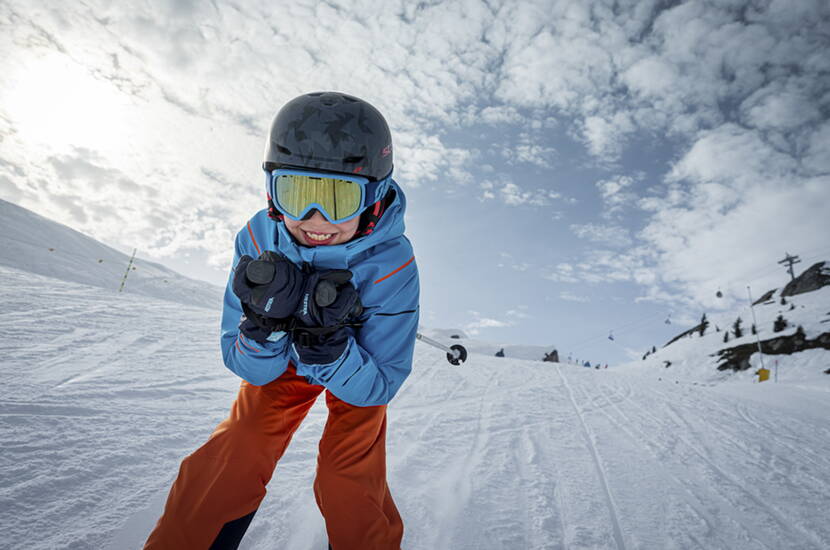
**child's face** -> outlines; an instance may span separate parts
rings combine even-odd
[[[358,228],[360,216],[339,224],[331,224],[319,211],[315,210],[313,216],[307,220],[295,221],[285,217],[284,222],[288,230],[300,244],[308,246],[335,245],[347,242],[352,239]]]

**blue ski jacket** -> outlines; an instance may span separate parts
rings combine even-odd
[[[419,317],[419,276],[411,244],[404,234],[405,197],[397,183],[391,182],[396,195],[370,234],[339,245],[308,247],[297,245],[283,223],[275,222],[264,209],[254,215],[236,236],[234,260],[224,297],[220,339],[225,366],[252,385],[265,385],[282,375],[291,363],[310,383],[322,385],[340,399],[356,406],[386,405],[394,396],[410,372]],[[348,345],[342,355],[330,364],[304,364],[300,362],[290,335],[283,332],[272,333],[268,342],[262,344],[246,338],[238,329],[242,313],[240,301],[232,290],[233,272],[242,254],[256,258],[265,250],[274,250],[299,266],[306,263],[319,270],[348,269],[353,273],[352,281],[359,293],[364,309],[361,319],[362,327],[345,329],[350,332]]]

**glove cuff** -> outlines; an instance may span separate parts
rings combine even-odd
[[[300,361],[307,365],[323,365],[332,363],[341,357],[347,346],[349,334],[343,326],[338,328],[318,329],[311,330],[305,329],[294,329],[293,334],[294,348]]]

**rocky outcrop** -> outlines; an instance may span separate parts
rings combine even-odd
[[[667,342],[663,347],[663,348],[667,347],[673,343],[685,337],[690,336],[696,332],[699,332],[703,326],[703,324],[699,324],[679,334]]]
[[[781,296],[792,296],[809,292],[814,291],[825,286],[830,285],[830,268],[826,267],[826,262],[819,262],[812,266],[785,286],[781,293]]]
[[[761,349],[763,354],[770,355],[790,354],[809,349],[821,348],[830,350],[830,332],[825,332],[813,339],[807,339],[803,331],[799,330],[793,334],[761,341]],[[721,371],[725,370],[742,371],[750,368],[749,358],[758,351],[757,341],[721,350],[715,354],[721,358],[717,368]]]
[[[555,348],[551,353],[545,353],[545,355],[543,359],[544,362],[553,362],[558,363],[559,361],[559,357],[558,352]]]
[[[754,307],[754,305],[758,305],[763,303],[766,302],[772,298],[777,288],[768,291],[752,304]]]

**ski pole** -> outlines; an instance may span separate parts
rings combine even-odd
[[[467,349],[457,343],[449,347],[448,347],[419,333],[416,333],[416,338],[426,343],[444,351],[447,352],[447,360],[454,365],[459,365],[467,360]]]

